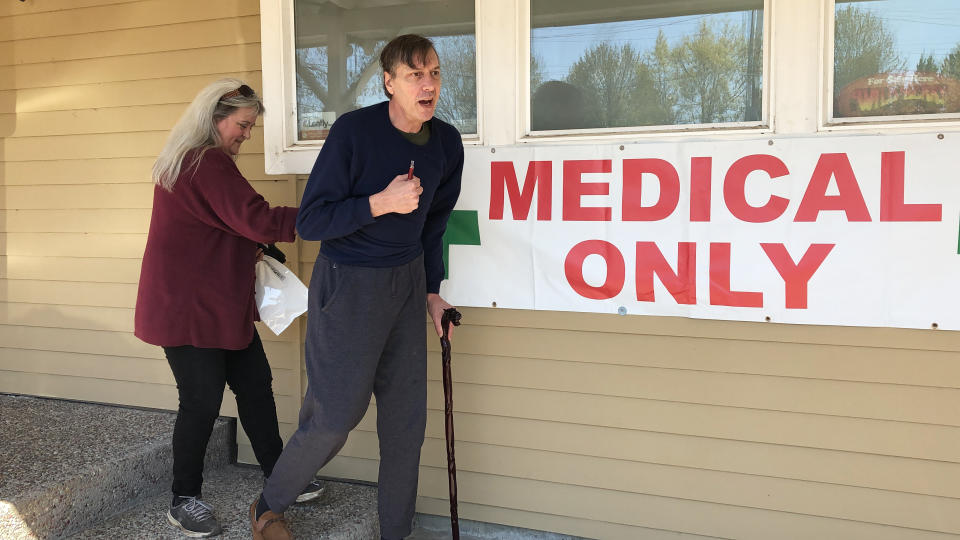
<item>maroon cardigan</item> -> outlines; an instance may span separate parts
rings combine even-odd
[[[135,316],[135,335],[147,343],[163,346],[190,345],[203,348],[244,349],[253,339],[254,322],[258,317],[254,299],[254,269],[258,242],[292,242],[295,237],[296,207],[270,207],[241,174],[231,157],[220,149],[210,149],[203,155],[195,174],[189,166],[193,153],[184,157],[184,167],[171,193],[155,186],[151,222],[141,269]]]

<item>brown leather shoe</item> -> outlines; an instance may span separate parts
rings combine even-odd
[[[293,536],[282,513],[279,514],[269,510],[262,514],[260,518],[256,520],[256,512],[257,500],[250,506],[250,521],[254,540],[293,540]]]

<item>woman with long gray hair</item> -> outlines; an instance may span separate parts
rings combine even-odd
[[[240,173],[235,161],[243,142],[250,138],[256,119],[265,111],[260,99],[250,87],[238,79],[221,79],[202,89],[173,128],[153,168],[154,194],[151,222],[141,270],[135,314],[135,335],[144,341],[162,347],[178,387],[179,407],[173,435],[173,497],[167,520],[192,538],[216,535],[221,529],[211,506],[200,498],[205,450],[220,409],[225,383],[236,396],[238,414],[265,476],[269,476],[282,450],[269,364],[253,322],[259,318],[254,300],[254,266],[261,254],[257,243],[293,242],[297,207],[271,207]],[[298,501],[317,497],[323,486],[316,481],[308,486]]]

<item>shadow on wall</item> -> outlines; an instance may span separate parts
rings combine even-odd
[[[16,125],[16,82],[15,60],[16,40],[0,46],[0,303],[5,303],[9,295],[8,288],[8,241],[7,236],[10,218],[7,206],[7,189],[8,177],[7,152],[6,147],[10,137],[14,134]],[[14,29],[16,17],[9,16],[0,18],[0,36],[16,36]],[[9,7],[12,16],[22,12],[29,3],[23,2],[11,2]]]
[[[7,233],[9,229],[6,191],[7,179],[6,144],[16,127],[16,81],[13,56],[16,42],[6,42],[6,46],[0,46],[0,301],[5,312],[8,295]],[[8,525],[19,533],[32,533],[13,504],[0,498],[0,523]],[[15,35],[13,28],[15,18],[5,17],[0,20],[0,35],[6,36]],[[16,1],[14,8],[21,7],[20,3]]]

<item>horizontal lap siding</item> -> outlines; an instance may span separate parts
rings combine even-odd
[[[135,2],[140,0],[47,0],[43,2],[34,2],[18,4],[10,3],[4,3],[0,4],[0,17],[4,17],[14,15],[19,15],[34,14],[70,10],[81,8],[99,6],[105,6]]]
[[[464,321],[454,339],[454,376],[461,500],[484,510],[477,515],[497,515],[495,507],[530,510],[529,527],[538,522],[533,512],[594,520],[608,538],[659,538],[659,530],[739,538],[943,538],[959,534],[960,416],[956,405],[960,389],[956,337],[946,333],[888,330],[879,344],[868,339],[872,329],[825,328],[555,313],[544,317],[535,312],[464,308]],[[428,438],[424,448],[423,505],[442,512],[446,486],[439,348],[431,339]],[[373,447],[375,408],[361,426]],[[573,522],[564,531],[589,536],[589,526]],[[919,346],[927,335],[932,337],[932,351]],[[730,327],[730,339],[713,328]],[[735,335],[747,329],[753,337]],[[361,437],[354,447],[366,448]],[[607,526],[636,526],[635,530]],[[376,457],[357,451],[360,458]]]
[[[56,0],[48,2],[4,2],[0,9],[0,257],[0,392],[13,392],[171,409],[177,406],[176,388],[161,348],[145,344],[133,336],[133,316],[140,265],[149,225],[153,190],[149,171],[169,131],[200,88],[221,76],[239,77],[260,88],[260,63],[258,2],[249,0],[176,1]],[[278,415],[286,433],[296,421],[300,403],[300,336],[297,324],[279,337],[257,325],[273,369]],[[262,131],[258,125],[237,165],[271,204],[295,205],[295,185],[291,177],[268,176],[264,174]],[[228,390],[221,413],[236,417],[236,404]],[[295,264],[297,260],[295,244],[280,244]]]
[[[6,36],[4,40],[21,41],[46,37],[55,39],[61,36],[77,35],[132,29],[143,29],[158,26],[173,26],[209,20],[236,20],[246,16],[259,14],[259,2],[255,0],[208,0],[204,2],[195,2],[162,0],[114,1],[80,0],[76,2],[65,0],[31,2],[27,9],[5,6],[0,13],[0,36]],[[123,43],[111,44],[121,50],[129,45]],[[45,4],[35,7],[31,4]]]
[[[960,392],[960,337],[954,332],[754,324],[720,321],[467,308],[453,344],[460,517],[600,538],[737,538],[936,539],[960,535]],[[53,0],[0,5],[0,212],[0,390],[170,409],[176,407],[176,390],[161,351],[132,337],[132,316],[151,203],[150,167],[169,129],[199,88],[218,76],[239,76],[260,87],[259,2],[246,0],[185,1]],[[441,514],[448,512],[438,343],[428,321],[423,321],[430,343],[427,434],[422,460],[419,511]],[[302,363],[302,320],[278,338],[259,326],[271,362],[283,437],[292,434],[305,381]],[[378,469],[374,402],[342,452],[321,473],[375,481]],[[272,204],[295,204],[306,180],[264,175],[260,128],[237,161],[242,171]],[[281,245],[304,280],[308,282],[319,244]],[[249,444],[241,433],[241,459],[252,460]],[[225,398],[223,413],[236,414],[232,400]]]

